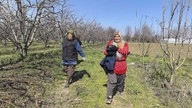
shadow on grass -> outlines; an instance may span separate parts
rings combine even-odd
[[[91,77],[89,73],[85,70],[80,70],[82,71],[75,71],[72,77],[72,83],[71,84],[78,81],[78,80],[82,79],[84,75],[88,75],[86,76]]]
[[[105,87],[107,87],[107,83],[102,85]]]
[[[78,65],[82,62],[84,61],[82,60],[78,60],[77,62],[77,66]]]
[[[9,61],[8,63],[2,64],[0,66],[0,71],[3,70],[7,70],[5,71],[17,69],[23,67],[17,64],[24,60],[23,58],[19,58],[15,61]]]

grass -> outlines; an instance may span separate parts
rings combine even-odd
[[[165,97],[161,98],[161,97],[156,96],[156,92],[154,86],[145,81],[148,79],[147,73],[143,72],[142,61],[142,57],[138,55],[140,55],[139,47],[137,43],[130,43],[130,49],[131,55],[129,55],[127,59],[128,65],[128,70],[126,74],[125,89],[122,96],[115,95],[113,101],[111,105],[105,105],[106,97],[106,89],[105,85],[107,81],[107,78],[103,70],[99,64],[103,57],[104,57],[103,52],[105,45],[101,44],[92,46],[88,45],[83,45],[83,47],[87,60],[86,62],[82,62],[76,66],[76,71],[83,71],[85,72],[77,81],[70,85],[68,89],[64,88],[64,84],[66,79],[62,72],[61,57],[61,50],[60,45],[54,43],[53,42],[49,48],[44,48],[44,46],[37,43],[29,48],[29,56],[23,61],[17,64],[16,68],[5,70],[1,70],[0,76],[5,78],[12,75],[21,76],[26,74],[33,75],[39,74],[35,77],[32,76],[35,80],[38,76],[37,82],[45,87],[45,93],[37,100],[41,103],[41,107],[62,108],[154,108],[175,107],[176,105],[181,107],[181,104],[177,103],[176,98],[170,96],[170,99],[166,99],[170,102],[165,102]],[[190,65],[192,63],[192,59],[188,59],[186,63],[187,65],[185,65],[178,70],[176,77],[175,86],[179,87],[183,84],[187,84],[188,89],[190,89],[192,82],[192,73],[190,72],[192,68]],[[149,52],[150,52],[148,57],[145,57],[145,62],[147,63],[153,61],[156,54],[162,56],[160,52],[154,50],[159,48],[157,44],[153,44]],[[11,46],[7,46],[7,48],[3,48],[5,51],[0,51],[1,55],[0,58],[3,59],[11,58],[15,56],[15,54],[10,53],[12,50]],[[37,95],[39,93],[34,92],[35,89],[30,89],[29,94],[33,95]],[[183,98],[183,102],[187,103],[187,99]],[[166,90],[160,89],[165,93],[167,93]],[[9,53],[5,53],[7,49]],[[157,61],[161,61],[160,57]],[[188,107],[186,103],[184,106]],[[49,80],[46,79],[51,79],[51,83]],[[79,57],[80,61],[81,59],[80,55]],[[35,96],[31,96],[34,98],[35,98]],[[190,105],[190,103],[187,104]]]
[[[117,108],[115,107],[123,108],[127,108],[132,107],[136,108],[147,107],[161,107],[161,102],[155,97],[153,92],[151,88],[150,89],[144,79],[142,79],[143,75],[141,70],[134,66],[129,66],[128,73],[127,71],[126,85],[125,92],[124,92],[122,97],[116,96],[118,95],[115,96],[112,104],[111,105],[107,105],[105,104],[106,98],[106,88],[104,85],[106,84],[107,78],[103,70],[100,66],[99,64],[101,60],[104,56],[102,51],[104,47],[105,46],[97,46],[95,47],[87,47],[84,49],[86,57],[87,57],[87,62],[83,62],[76,67],[76,71],[86,70],[87,72],[90,76],[89,78],[88,75],[84,75],[83,78],[72,84],[68,90],[64,89],[64,81],[65,77],[61,78],[61,76],[58,76],[60,80],[59,83],[58,87],[56,87],[54,91],[58,92],[57,89],[59,88],[63,88],[61,93],[65,92],[66,91],[70,91],[69,96],[67,96],[74,100],[73,101],[66,103],[68,102],[60,102],[60,106],[62,108],[61,106],[72,107],[77,108],[81,107],[94,108]],[[135,61],[134,56],[130,56],[131,59],[127,61],[129,62],[133,62]],[[60,95],[53,97],[57,99],[59,98],[61,94]],[[56,103],[55,108],[58,107]]]
[[[162,51],[159,43],[144,43],[145,49],[144,49],[146,52],[146,49],[148,46],[150,44],[148,56],[152,57],[156,57],[156,56],[160,57],[164,56],[163,52]],[[140,45],[137,43],[130,43],[129,46],[131,53],[138,55],[142,55],[142,42]],[[168,44],[170,52],[174,52],[175,56],[179,55],[178,54],[178,50],[177,49],[181,47],[181,45],[177,45],[175,46],[172,44]],[[180,56],[185,57],[186,57],[186,52],[188,51],[188,47],[189,46],[185,45],[184,44],[183,49],[181,53],[182,55]],[[188,58],[191,58],[192,53],[190,50],[189,52]],[[190,45],[190,49],[192,48],[192,45]]]

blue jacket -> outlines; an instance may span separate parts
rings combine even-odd
[[[116,56],[114,55],[112,56],[106,56],[105,59],[104,57],[100,63],[101,67],[103,68],[106,74],[109,73],[113,73],[115,63],[116,59]]]
[[[104,70],[106,74],[109,73],[113,73],[114,67],[116,60],[116,54],[117,48],[115,51],[114,48],[108,47],[106,49],[108,53],[108,55],[106,55],[106,57],[102,59],[102,62],[101,60],[100,65]]]

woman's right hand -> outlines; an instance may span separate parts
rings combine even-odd
[[[123,48],[124,46],[124,44],[122,43],[118,43],[118,48]]]

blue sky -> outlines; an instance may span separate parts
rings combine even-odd
[[[142,18],[142,16],[144,20],[144,16],[149,16],[147,20],[150,23],[156,23],[155,19],[156,20],[161,19],[162,13],[162,5],[164,0],[69,0],[69,4],[70,3],[72,8],[75,12],[76,14],[80,16],[84,16],[85,19],[90,20],[94,19],[100,23],[101,23],[102,26],[106,27],[111,26],[116,28],[122,32],[123,34],[125,31],[125,29],[128,25],[132,27],[132,29],[139,26],[139,24]],[[137,16],[136,14],[137,12]]]
[[[149,23],[156,23],[155,19],[156,20],[160,20],[162,15],[162,5],[164,1],[165,0],[69,0],[69,2],[73,11],[79,16],[83,16],[84,18],[88,20],[93,20],[94,18],[97,22],[101,23],[102,26],[106,27],[111,26],[117,29],[123,33],[124,35],[126,26],[130,25],[134,31],[134,28],[139,26],[140,20],[141,22],[142,16],[144,19],[144,16],[149,16],[146,21]],[[137,16],[136,14],[137,12]]]

